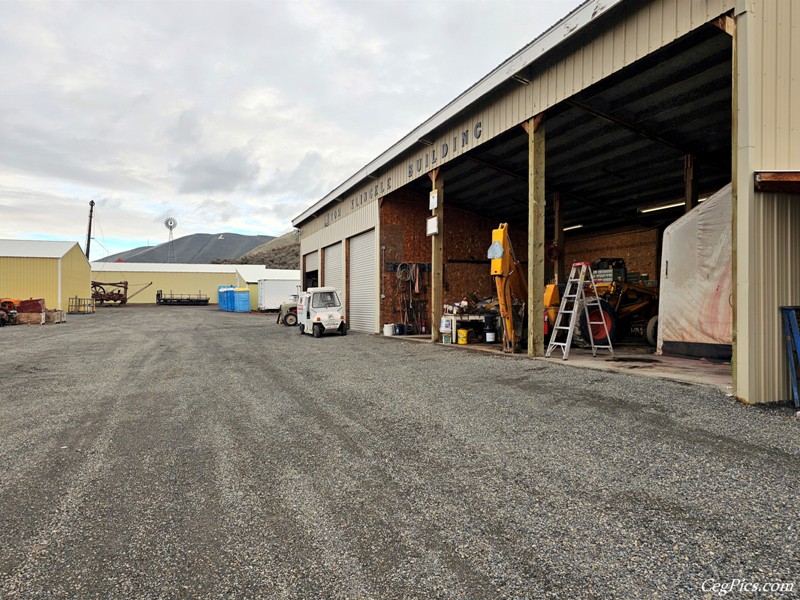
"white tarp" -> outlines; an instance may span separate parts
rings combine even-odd
[[[729,184],[671,225],[664,231],[659,298],[658,346],[657,353],[661,355],[664,342],[699,344],[731,344],[733,325],[732,302],[732,206],[731,185]]]

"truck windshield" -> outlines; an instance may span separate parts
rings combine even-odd
[[[332,291],[328,292],[318,292],[313,294],[312,299],[312,308],[324,308],[339,307],[340,303],[336,292]]]

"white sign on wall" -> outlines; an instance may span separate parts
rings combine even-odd
[[[427,236],[438,235],[439,231],[438,230],[438,217],[431,217],[427,219]]]
[[[438,206],[438,190],[434,190],[430,192],[429,197],[429,209],[432,210],[436,209]]]

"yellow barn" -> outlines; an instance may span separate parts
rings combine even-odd
[[[68,310],[70,298],[77,297],[86,299],[90,297],[90,268],[89,263],[77,242],[56,241],[0,240],[0,297],[16,298],[21,300],[44,298],[47,309]]]

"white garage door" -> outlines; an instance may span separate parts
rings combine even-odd
[[[323,265],[324,281],[323,285],[336,288],[342,294],[344,290],[344,282],[343,259],[342,244],[341,242],[323,249]]]
[[[376,242],[375,229],[350,239],[349,254],[349,290],[348,299],[350,326],[353,330],[373,333],[377,331],[377,290],[376,261]]]
[[[319,252],[315,251],[305,255],[305,271],[306,273],[319,270],[319,260],[318,253]]]

